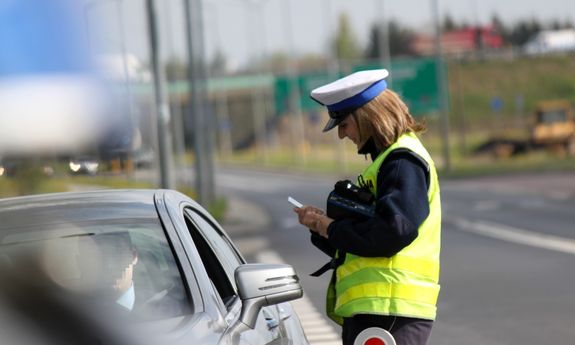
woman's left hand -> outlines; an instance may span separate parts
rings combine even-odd
[[[324,211],[315,207],[311,206],[304,206],[300,208],[293,208],[294,212],[298,214],[298,219],[299,223],[307,227],[321,236],[326,238],[328,237],[327,230],[333,219],[326,216]]]

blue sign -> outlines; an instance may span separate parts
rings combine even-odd
[[[494,112],[498,112],[502,110],[503,108],[504,102],[502,101],[504,100],[499,97],[493,97],[490,102],[491,110]]]

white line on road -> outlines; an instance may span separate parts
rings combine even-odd
[[[487,200],[485,201],[481,201],[476,203],[473,207],[475,211],[483,212],[486,211],[496,210],[500,208],[501,207],[500,203],[496,201]]]
[[[478,234],[498,239],[520,244],[547,249],[570,254],[575,254],[575,240],[556,236],[543,234],[504,225],[483,221],[471,221],[461,218],[455,218],[450,221],[461,230]]]
[[[339,334],[328,322],[323,315],[319,313],[307,296],[305,296],[300,299],[292,301],[291,304],[294,309],[297,313],[310,345],[341,345],[341,338]],[[256,256],[257,262],[276,263],[285,263],[279,255],[272,251],[263,251]]]

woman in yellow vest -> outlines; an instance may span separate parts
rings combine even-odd
[[[342,343],[351,345],[365,338],[366,332],[383,328],[393,335],[398,345],[422,345],[427,343],[436,314],[436,304],[439,291],[439,270],[441,211],[439,186],[434,162],[417,137],[424,127],[413,119],[407,107],[397,94],[388,89],[385,80],[389,71],[382,69],[357,72],[312,91],[311,97],[328,108],[330,119],[323,131],[337,127],[339,139],[349,138],[358,147],[358,154],[371,156],[372,162],[358,178],[358,186],[368,190],[375,198],[373,215],[366,218],[346,217],[335,219],[321,209],[311,206],[294,208],[300,223],[311,230],[311,240],[314,245],[332,257],[331,266],[335,271],[328,289],[326,306],[328,315],[342,326]]]

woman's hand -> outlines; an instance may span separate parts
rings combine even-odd
[[[328,237],[327,232],[328,227],[334,220],[326,216],[324,211],[320,209],[313,206],[304,206],[300,208],[293,208],[294,212],[298,214],[298,219],[299,223],[307,227],[321,236],[326,238]]]

